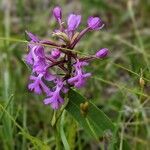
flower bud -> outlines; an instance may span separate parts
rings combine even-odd
[[[39,42],[40,41],[38,37],[30,32],[26,31],[26,33],[33,43],[34,42]]]
[[[53,36],[55,36],[61,39],[65,42],[67,43],[71,41],[70,40],[67,34],[63,32],[59,31],[55,31],[57,32],[53,33]]]
[[[76,30],[79,25],[81,21],[81,15],[70,14],[67,21],[68,26],[68,30],[71,31],[72,31]]]
[[[60,57],[60,53],[61,53],[58,49],[54,49],[53,51],[52,49],[51,56],[55,59],[56,59]]]
[[[87,101],[85,102],[80,104],[80,111],[83,116],[86,117],[86,116],[88,112],[89,106],[89,102]]]
[[[145,83],[144,79],[141,77],[140,76],[139,83],[141,87],[144,87]]]
[[[104,25],[102,22],[102,20],[98,17],[89,17],[87,22],[88,26],[91,30],[97,30],[101,29]]]
[[[60,22],[62,18],[62,13],[61,8],[57,6],[57,8],[56,6],[53,10],[53,14],[57,21]]]
[[[108,49],[106,48],[102,48],[104,49],[100,49],[97,53],[96,51],[96,57],[99,58],[103,58],[107,56],[108,54]]]

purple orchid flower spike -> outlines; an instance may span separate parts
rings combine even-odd
[[[107,48],[102,48],[104,49],[100,49],[97,53],[96,51],[96,54],[95,54],[97,58],[103,58],[107,56],[109,51],[108,50]]]
[[[59,23],[61,23],[62,15],[62,11],[60,7],[58,6],[53,9],[53,14],[56,19]]]
[[[57,83],[54,91],[50,91],[52,92],[48,95],[49,97],[44,100],[44,104],[47,104],[45,105],[50,104],[53,109],[58,109],[64,102],[64,100],[61,96],[62,89],[64,84],[61,80],[57,80]]]
[[[28,46],[29,52],[26,57],[26,61],[32,69],[32,74],[30,77],[31,82],[28,86],[29,90],[33,91],[38,94],[45,93],[47,97],[44,100],[44,104],[49,105],[56,110],[60,108],[64,102],[64,95],[68,92],[71,87],[81,88],[86,84],[87,80],[91,75],[91,73],[86,73],[83,68],[88,65],[87,61],[88,62],[97,58],[105,58],[108,54],[108,49],[106,48],[101,49],[94,55],[90,55],[85,57],[81,57],[75,52],[74,48],[81,39],[85,34],[92,30],[97,30],[101,29],[104,25],[99,17],[89,17],[87,22],[88,26],[80,32],[76,32],[76,30],[79,26],[81,22],[81,15],[69,14],[67,21],[67,28],[62,22],[62,12],[61,8],[57,6],[53,10],[53,14],[56,20],[59,24],[59,29],[55,30],[53,34],[59,41],[47,40],[41,40],[35,35],[29,32],[26,32],[30,39]],[[50,89],[48,85],[52,85]],[[46,46],[50,46],[47,49]]]
[[[98,30],[102,28],[103,28],[104,24],[103,24],[101,19],[98,17],[89,17],[87,22],[88,26],[91,30]]]
[[[75,31],[78,27],[80,25],[81,19],[81,15],[70,14],[67,21],[68,29],[68,31]]]

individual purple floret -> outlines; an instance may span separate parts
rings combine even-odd
[[[68,31],[73,31],[77,29],[81,21],[81,15],[70,14],[67,21],[68,29]]]
[[[63,81],[59,80],[57,80],[56,85],[54,88],[54,91],[51,91],[48,96],[49,97],[44,100],[44,104],[48,105],[49,103],[53,109],[57,109],[63,104],[64,100],[61,96],[61,93],[64,85]]]
[[[97,30],[101,29],[104,25],[99,17],[89,17],[87,23],[88,23],[88,27],[92,30]]]
[[[91,73],[84,73],[82,67],[87,65],[89,64],[85,62],[81,62],[79,61],[74,65],[75,69],[74,77],[73,77],[69,79],[68,78],[68,82],[71,84],[75,84],[73,85],[77,88],[80,88],[84,86],[86,82],[86,79],[91,76]]]
[[[107,56],[109,51],[108,50],[107,48],[102,48],[104,49],[100,49],[97,53],[96,51],[96,57],[101,58],[103,58]]]
[[[39,41],[38,37],[31,33],[26,31],[27,34],[31,41],[30,42],[28,46],[30,50],[29,49],[29,53],[26,57],[26,62],[31,65],[32,65],[34,61],[33,55],[35,48],[36,50],[37,45],[33,44],[35,43],[39,43]]]
[[[27,63],[28,63],[33,66],[33,72],[42,73],[44,73],[46,69],[47,65],[45,56],[44,49],[42,46],[37,45],[30,49],[30,51],[26,58]]]
[[[59,58],[61,53],[60,50],[56,49],[54,49],[53,51],[52,49],[51,55],[54,59],[58,59]]]
[[[64,95],[68,92],[71,87],[80,88],[86,84],[87,80],[91,75],[91,73],[87,73],[84,71],[86,66],[89,65],[89,61],[99,58],[105,58],[108,54],[108,49],[104,48],[100,50],[94,55],[90,55],[82,58],[74,48],[78,42],[82,39],[82,37],[88,33],[88,31],[101,29],[104,26],[100,18],[96,17],[89,17],[87,22],[88,26],[84,28],[80,33],[80,31],[76,31],[79,26],[81,22],[81,15],[70,14],[68,18],[66,23],[62,22],[62,11],[60,7],[55,7],[53,10],[53,14],[56,20],[59,25],[59,30],[58,28],[54,30],[53,35],[56,37],[57,41],[47,40],[42,40],[35,35],[29,32],[26,32],[30,40],[28,47],[29,52],[27,56],[26,55],[26,60],[27,64],[31,67],[32,71],[32,75],[30,77],[30,82],[28,86],[28,89],[35,92],[35,93],[40,94],[45,93],[46,97],[44,100],[44,104],[49,105],[54,109],[59,109],[63,105],[64,101]]]
[[[29,50],[29,53],[26,57],[26,62],[32,65],[33,65],[33,63],[37,61],[39,57],[44,58],[45,56],[44,49],[40,44],[39,46],[40,42],[39,44],[40,41],[38,37],[31,33],[26,31],[27,34],[31,40],[28,46]]]
[[[62,12],[61,8],[57,6],[57,8],[56,6],[53,10],[53,14],[56,19],[60,24],[61,22],[62,16]]]
[[[46,71],[47,68],[47,64],[45,59],[43,58],[38,58],[38,60],[34,63],[33,68],[33,72],[36,72],[37,74],[41,74],[40,73],[44,75]]]
[[[38,37],[30,32],[26,31],[26,33],[30,39],[32,43],[33,42],[39,42],[40,41]]]
[[[31,77],[30,75],[30,80],[34,81],[28,85],[28,87],[32,92],[32,89],[35,93],[40,94],[41,94],[43,90],[46,94],[49,94],[49,89],[44,83],[42,80],[43,75],[41,74],[40,73],[37,77],[32,75]]]

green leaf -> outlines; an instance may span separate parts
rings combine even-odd
[[[60,126],[60,135],[62,140],[63,146],[64,144],[64,149],[66,150],[70,150],[69,144],[65,134],[64,127],[65,122],[64,124],[65,116],[65,111],[64,109],[62,116],[61,115]]]
[[[81,114],[80,105],[82,103],[87,102],[86,98],[85,98],[77,92],[76,91],[71,89],[68,94],[69,101],[68,104],[65,109],[69,112],[84,129],[87,133],[95,138],[99,141],[99,137],[104,137],[111,141],[110,142],[111,149],[114,150],[118,149],[118,145],[119,137],[118,135],[117,137],[115,131],[116,129],[112,121],[106,116],[104,112],[100,110],[97,106],[90,101],[88,101],[89,103],[88,111],[87,112],[86,117]],[[125,150],[130,150],[130,148],[126,140],[124,140],[123,147],[122,149]]]
[[[68,95],[69,101],[68,105],[66,106],[66,110],[74,117],[85,130],[87,132],[91,135],[98,139],[100,137],[107,133],[107,132],[112,133],[113,133],[114,129],[115,129],[114,125],[110,119],[95,105],[91,102],[89,100],[89,106],[88,111],[86,117],[81,114],[80,111],[80,104],[86,102],[87,100],[82,96],[80,94],[73,90],[70,90]]]

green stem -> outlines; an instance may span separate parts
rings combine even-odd
[[[70,148],[66,135],[64,130],[65,120],[65,115],[66,111],[64,110],[61,116],[59,130],[60,128],[60,134],[63,145],[65,150],[70,150]]]
[[[67,78],[70,78],[71,76],[72,69],[71,62],[71,52],[68,52],[67,59],[68,63],[67,61],[67,70],[68,68]]]
[[[56,146],[55,150],[61,150],[61,144],[60,137],[59,133],[57,129],[57,127],[56,123],[54,127],[53,127],[55,139]]]

